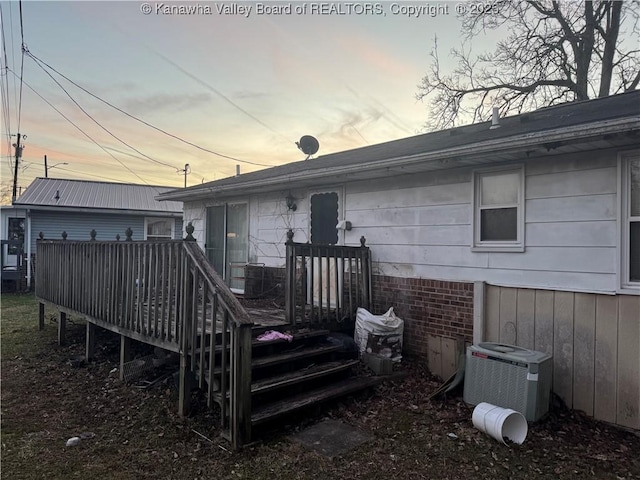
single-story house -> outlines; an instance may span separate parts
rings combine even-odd
[[[291,228],[296,242],[357,245],[364,236],[373,258],[373,303],[378,314],[392,306],[405,323],[405,353],[426,357],[431,371],[445,377],[455,370],[460,353],[472,342],[491,341],[518,345],[554,355],[553,391],[570,407],[615,424],[640,430],[640,90],[600,99],[559,105],[526,113],[305,160],[160,194],[159,199],[184,202],[184,220],[195,225],[194,235],[216,269],[236,291],[253,294],[276,289],[284,279],[286,233]]]
[[[36,178],[14,203],[12,207],[2,208],[2,239],[20,237],[25,238],[24,253],[27,260],[26,276],[27,286],[31,285],[32,268],[30,264],[36,253],[36,241],[41,233],[46,239],[61,239],[64,231],[68,240],[90,240],[91,231],[95,230],[97,240],[107,240],[126,239],[126,229],[132,229],[132,240],[143,240],[157,238],[182,239],[182,201],[159,202],[157,196],[172,189],[173,187],[50,178]],[[11,258],[7,258],[7,263],[16,262]]]

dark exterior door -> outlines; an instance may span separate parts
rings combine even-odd
[[[332,192],[316,193],[311,195],[310,202],[310,231],[311,243],[316,244],[329,244],[334,245],[339,243],[339,231],[337,227],[339,220],[339,193],[334,191]]]

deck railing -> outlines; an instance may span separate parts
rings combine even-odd
[[[359,306],[370,310],[372,297],[371,286],[371,262],[370,249],[365,246],[365,237],[360,238],[361,246],[322,245],[292,242],[293,233],[290,229],[286,246],[285,316],[287,321],[293,325],[319,324],[331,321],[355,320],[356,311]]]
[[[195,374],[199,387],[207,391],[209,404],[215,399],[220,403],[223,428],[228,428],[232,444],[236,448],[249,441],[251,436],[251,321],[247,313],[210,264],[195,241],[128,241],[120,242],[53,240],[38,240],[37,245],[36,295],[40,301],[50,302],[67,311],[85,316],[89,322],[138,340],[180,353],[181,361],[180,410],[183,414],[188,407],[191,374]]]

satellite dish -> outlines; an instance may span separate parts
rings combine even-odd
[[[319,143],[317,139],[312,136],[308,135],[303,135],[300,139],[296,144],[303,153],[307,155],[307,159],[318,151],[319,147]]]

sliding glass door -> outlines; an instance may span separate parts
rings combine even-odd
[[[219,273],[234,292],[239,293],[244,292],[244,272],[248,257],[248,207],[246,203],[239,204],[229,204],[211,207],[207,208],[207,233],[206,250],[207,256],[217,273]]]

